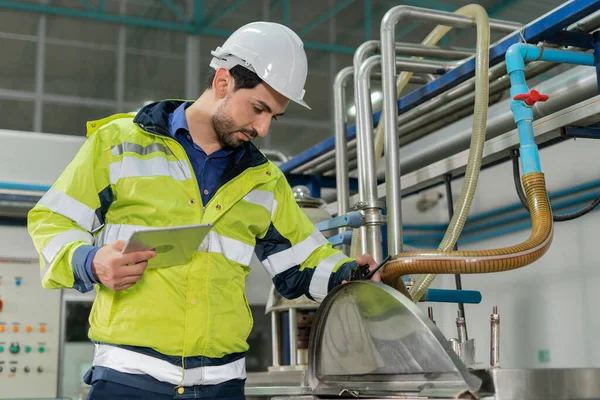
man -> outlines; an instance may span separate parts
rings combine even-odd
[[[88,123],[88,138],[66,170],[29,214],[29,229],[42,263],[42,285],[47,288],[74,288],[83,292],[96,288],[97,294],[90,316],[90,337],[96,344],[93,366],[84,379],[92,386],[89,399],[244,398],[246,339],[252,327],[252,317],[245,295],[245,285],[253,250],[269,273],[279,293],[290,299],[304,294],[319,302],[334,287],[346,280],[357,264],[375,264],[368,254],[353,261],[331,247],[299,209],[284,175],[250,141],[266,135],[272,120],[283,115],[290,100],[307,107],[303,100],[307,63],[301,39],[286,26],[258,21],[241,28],[214,52],[207,88],[196,102],[164,101],[145,106],[135,115],[121,114]],[[126,240],[137,229],[186,225],[207,222],[215,225],[197,253],[186,265],[146,270],[147,261],[155,255],[151,250],[121,254]]]

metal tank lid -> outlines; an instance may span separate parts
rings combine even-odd
[[[353,397],[383,397],[413,394],[428,397],[454,398],[462,395],[476,393],[481,386],[481,379],[471,374],[451,348],[447,340],[436,326],[412,301],[387,285],[368,281],[357,281],[335,287],[323,301],[316,314],[310,336],[309,351],[308,381],[315,396],[339,396],[343,393]]]
[[[327,204],[323,199],[317,198],[312,197],[310,190],[307,186],[299,185],[292,188],[293,193],[297,203],[302,207],[311,208],[324,208]]]

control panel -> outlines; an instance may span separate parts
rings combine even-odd
[[[40,268],[37,260],[0,258],[0,399],[56,398],[58,389],[59,346],[60,339],[59,334],[60,323],[61,290],[48,290],[41,287]]]

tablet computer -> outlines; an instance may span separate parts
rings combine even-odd
[[[191,225],[161,228],[153,228],[146,230],[139,230],[134,232],[128,240],[126,245],[122,251],[123,254],[143,250],[156,250],[156,256],[148,261],[148,268],[155,268],[175,266],[184,264],[190,260],[192,256],[198,249],[201,243],[212,228],[214,224],[200,224],[198,225]]]

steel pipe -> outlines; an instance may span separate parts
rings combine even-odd
[[[399,116],[398,121],[399,145],[401,146],[438,128],[432,121],[436,121],[446,115],[453,114],[474,102],[474,78],[471,79],[452,89],[439,95]],[[329,174],[335,171],[335,164],[332,158],[334,152],[333,150],[322,155],[294,170],[295,173],[307,172],[317,174]],[[508,88],[509,80],[506,74],[506,67],[504,62],[490,68],[490,95],[498,93]],[[528,79],[553,68],[556,64],[545,62],[533,62],[527,65],[526,74]],[[356,154],[356,138],[347,142],[348,150],[348,158],[351,162]],[[427,126],[426,130],[415,135],[411,134],[420,126]],[[411,123],[414,129],[409,129]],[[421,121],[421,123],[411,121]]]
[[[281,350],[280,349],[280,316],[278,311],[271,311],[272,345],[272,366],[280,366],[280,358],[281,360],[280,354]]]
[[[356,105],[358,121],[357,130],[359,165],[359,197],[365,213],[365,225],[361,230],[361,238],[362,252],[371,254],[376,262],[380,262],[383,257],[380,224],[377,217],[381,217],[382,205],[378,204],[374,141],[372,125],[372,108],[370,96],[370,77],[374,69],[381,65],[381,56],[373,56],[364,61],[361,65],[355,77],[355,81],[357,90],[355,95],[357,99]]]
[[[294,366],[297,365],[297,338],[298,332],[297,309],[295,308],[289,308],[289,319],[288,323],[289,329],[289,340],[290,362],[290,366]]]
[[[379,203],[377,196],[377,182],[376,175],[372,110],[370,95],[370,78],[375,68],[381,67],[381,56],[376,55],[369,58],[362,63],[356,76],[357,90],[357,114],[359,123],[357,127],[357,136],[359,143],[358,155],[359,159],[359,187],[360,201],[365,214],[365,227],[361,230],[362,239],[366,240],[362,242],[362,252],[371,254],[377,262],[381,261],[383,254],[381,246],[381,233],[380,226],[385,223],[381,212],[383,205]],[[442,70],[452,68],[446,63],[442,62],[407,59],[406,60],[396,59],[396,65],[403,70],[415,72],[438,73]]]
[[[337,74],[333,85],[334,97],[335,148],[335,160],[337,173],[336,176],[337,200],[338,204],[338,215],[346,214],[350,209],[349,199],[350,195],[349,185],[348,148],[346,133],[346,129],[347,117],[345,101],[345,91],[348,81],[353,75],[353,67],[346,67]],[[435,79],[435,76],[430,74],[424,74],[411,77],[411,82],[416,83],[425,83]],[[356,146],[354,146],[352,155],[356,157]]]
[[[395,27],[398,21],[409,19],[441,25],[456,27],[466,27],[475,26],[475,20],[471,18],[457,14],[439,11],[427,10],[409,6],[398,6],[389,10],[383,18],[380,29],[382,58],[383,110],[382,116],[384,121],[385,134],[387,207],[388,221],[388,248],[389,254],[398,254],[402,252],[402,220],[400,179],[401,173],[399,155],[398,132],[398,113],[396,87],[395,42]],[[507,27],[498,25],[497,21],[490,21],[490,29],[500,29]],[[516,29],[513,25],[509,31]]]
[[[289,161],[289,156],[288,156],[284,153],[278,150],[270,149],[260,149],[260,150],[265,156],[269,157],[273,157],[277,158],[280,162],[285,162]]]
[[[334,98],[335,148],[335,155],[336,169],[338,173],[336,176],[337,198],[338,204],[338,215],[346,214],[349,210],[349,199],[350,195],[348,169],[348,152],[346,132],[346,128],[347,116],[345,104],[345,88],[348,82],[353,75],[354,67],[345,67],[336,76],[333,86]]]

